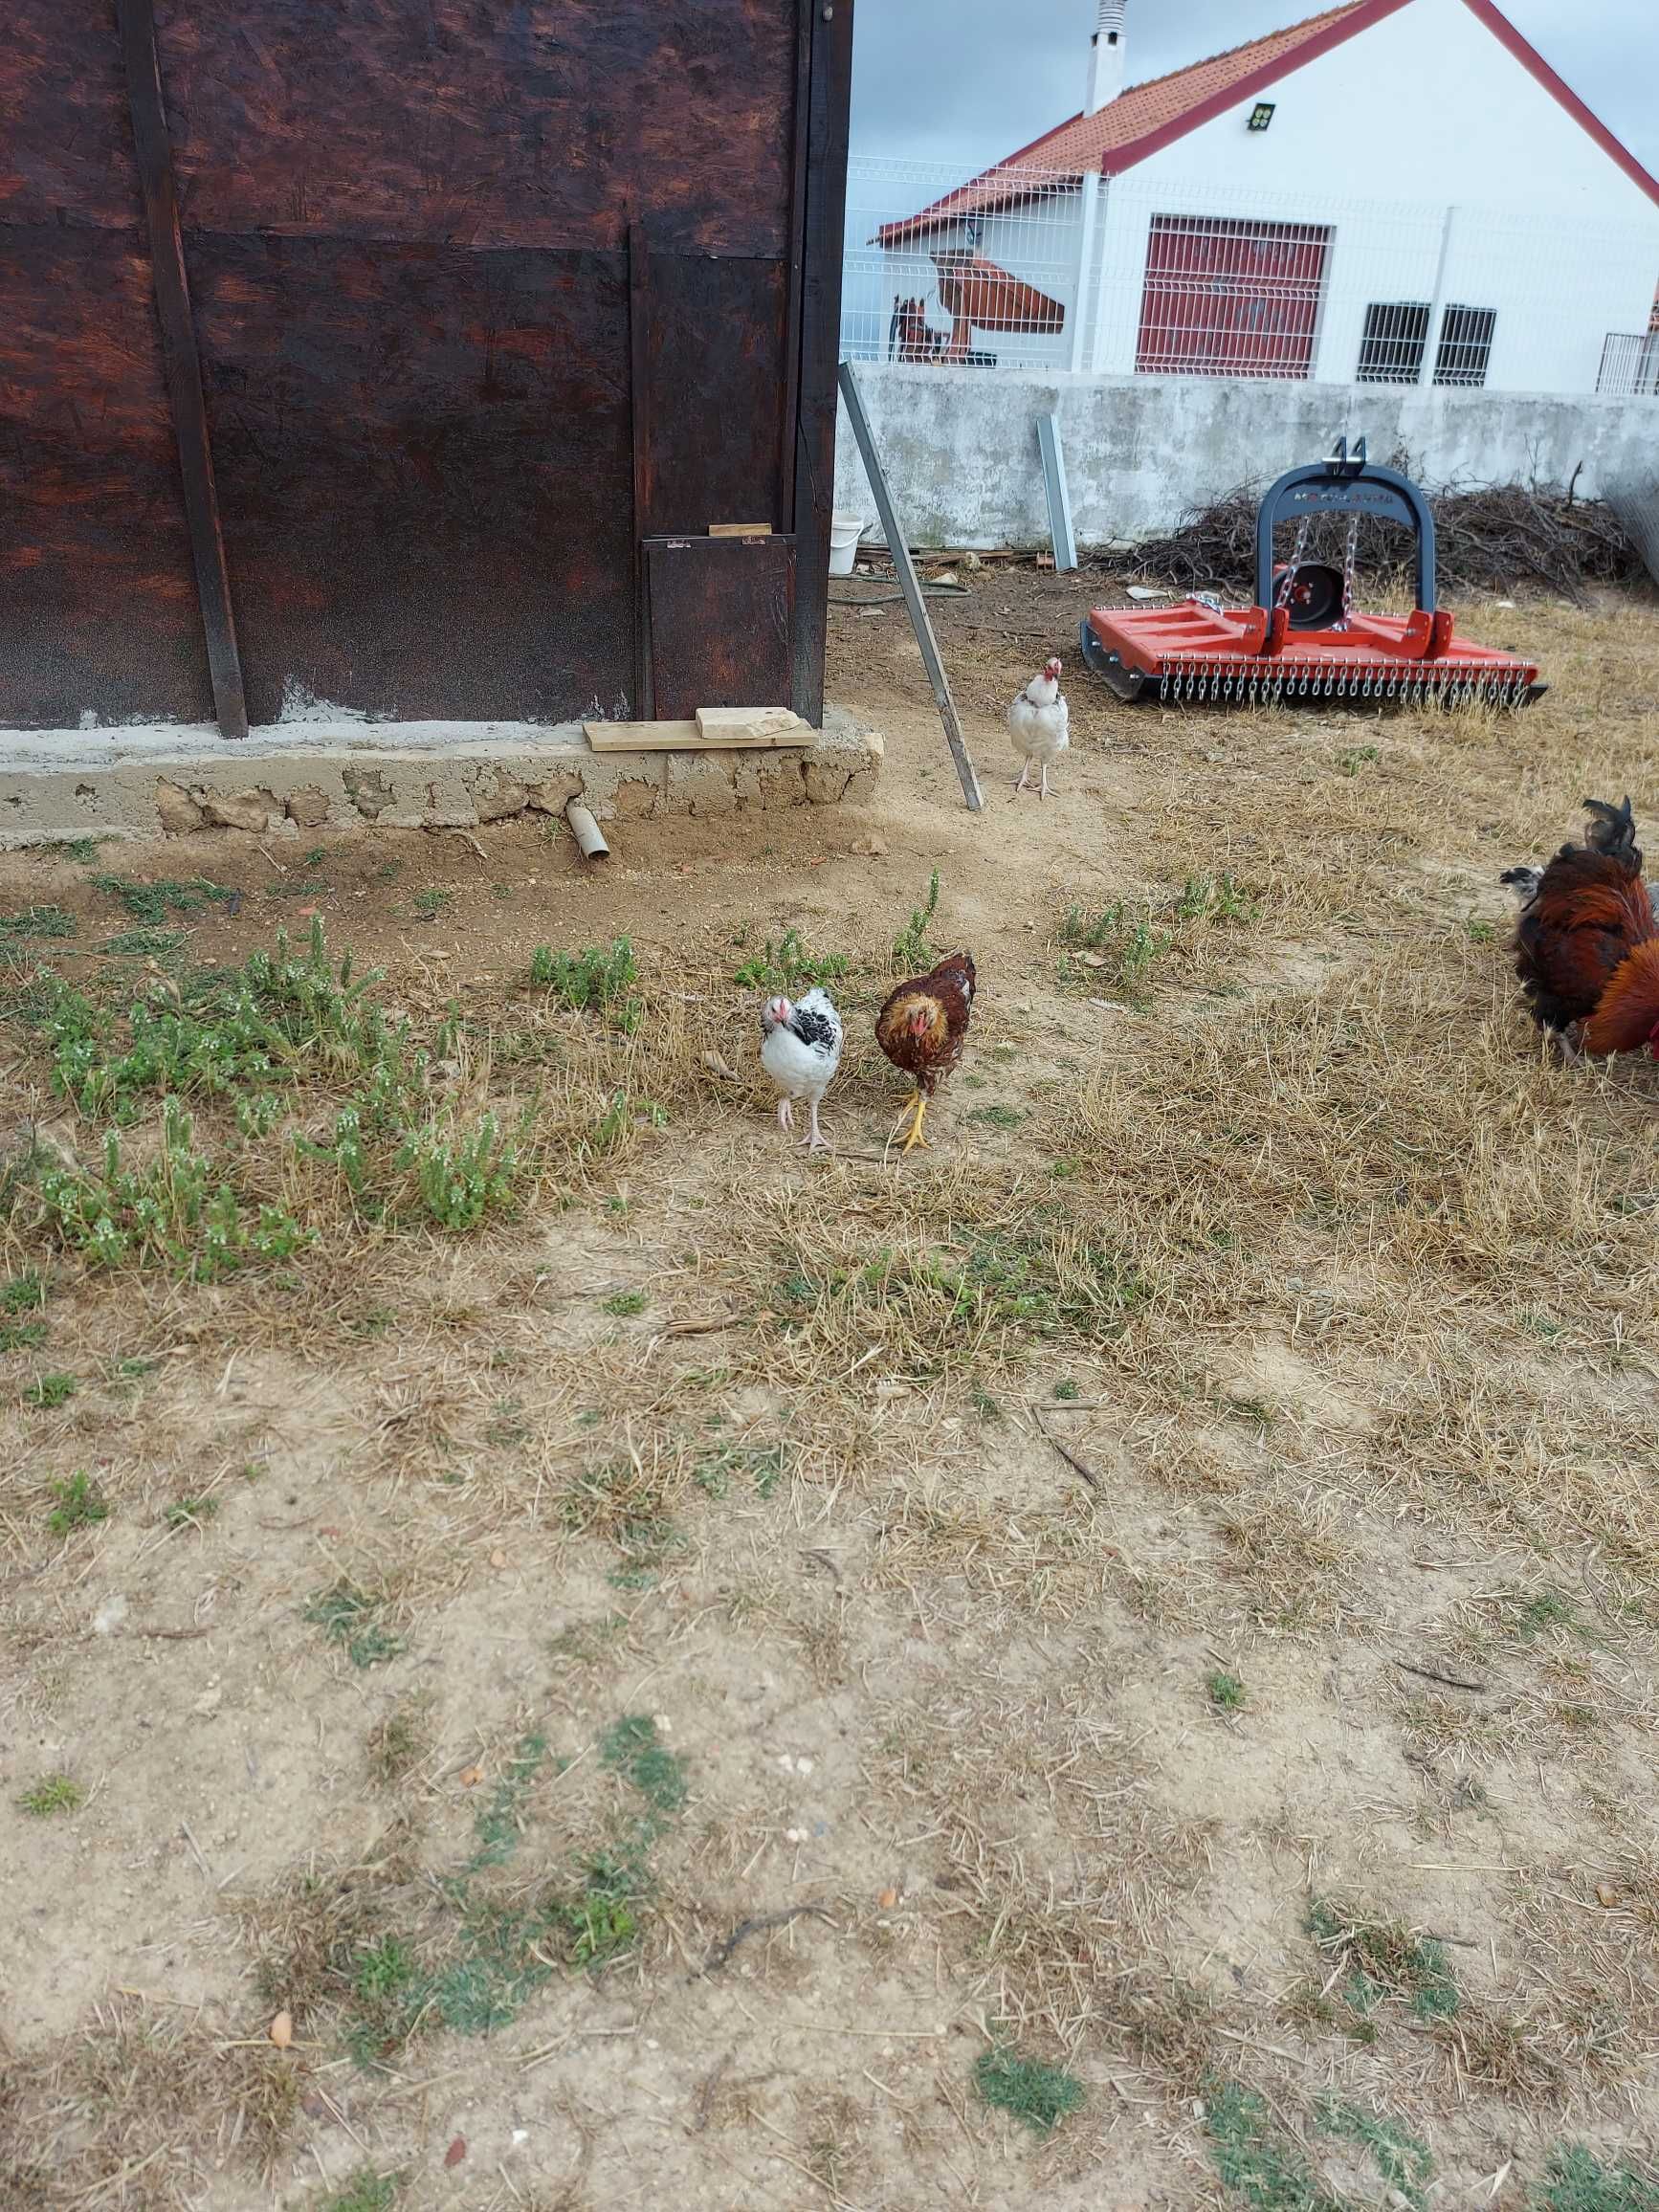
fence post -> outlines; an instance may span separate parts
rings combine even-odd
[[[1422,359],[1417,379],[1419,386],[1431,385],[1439,348],[1439,331],[1444,311],[1447,267],[1456,207],[1449,205],[1446,210]]]
[[[1126,215],[1117,211],[1117,188],[1103,173],[1098,180],[1096,217],[1097,253],[1095,290],[1095,325],[1090,356],[1090,369],[1095,377],[1102,375],[1107,347],[1109,299],[1108,270],[1114,251],[1114,221],[1120,231]]]
[[[1099,175],[1088,170],[1081,178],[1080,235],[1073,302],[1069,365],[1072,374],[1083,370],[1085,359],[1085,339],[1094,263]]]

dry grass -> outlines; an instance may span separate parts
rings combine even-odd
[[[196,2016],[151,2007],[130,1997],[114,1997],[95,2008],[80,2032],[33,2059],[12,2063],[0,2092],[0,2178],[7,2204],[25,2212],[115,2195],[135,2203],[166,2203],[205,2164],[227,2165],[268,2179],[290,2136],[310,2069],[300,2053],[277,2051],[260,2036],[227,2043]]]
[[[441,2202],[450,2133],[490,2140],[509,2173],[520,2103],[583,2153],[541,2184],[547,2204],[777,2190],[774,2155],[824,2202],[911,2202],[955,2159],[963,2201],[1060,2194],[1107,2165],[1150,2201],[1231,2202],[1195,2101],[1273,2138],[1274,2174],[1329,2173],[1322,2098],[1394,2116],[1431,2148],[1450,2201],[1514,2159],[1528,2187],[1562,2140],[1639,2155],[1658,2128],[1659,1881],[1646,1775],[1656,1709],[1652,1414],[1659,1363],[1659,1082],[1649,1065],[1563,1072],[1536,1048],[1504,970],[1498,869],[1558,841],[1588,788],[1659,804],[1659,737],[1646,709],[1656,618],[1527,609],[1558,689],[1531,718],[1138,718],[1073,703],[1089,858],[1066,844],[943,856],[940,933],[972,935],[987,986],[934,1154],[896,1169],[878,1156],[897,1089],[864,1032],[941,832],[934,800],[896,799],[909,848],[880,888],[806,870],[804,835],[707,887],[663,848],[663,943],[640,946],[637,1028],[550,1003],[515,964],[456,988],[425,955],[395,965],[386,998],[429,1055],[422,1125],[511,1127],[523,1156],[510,1193],[464,1230],[427,1215],[414,1167],[359,1187],[316,1151],[361,1085],[349,1067],[319,1064],[252,1141],[226,1098],[193,1102],[196,1142],[314,1235],[282,1260],[205,1282],[161,1267],[97,1268],[55,1237],[27,1179],[11,1186],[0,1270],[48,1333],[6,1355],[0,1518],[15,1801],[61,1769],[87,1794],[55,1821],[16,1821],[23,1893],[56,1911],[51,1847],[85,1854],[84,1901],[122,1982],[160,1992],[164,1967],[126,1956],[122,1869],[151,1851],[158,1936],[213,1995],[189,2007],[146,2005],[81,1977],[4,2079],[8,2203],[190,2204],[212,2174],[227,2208],[346,2174],[321,2084],[413,2210]],[[543,1912],[533,1996],[484,2049],[388,2009],[367,2071],[351,2055],[366,1961],[389,1936],[453,1959],[453,1880],[503,1773],[531,1731],[572,1765],[510,1804],[513,1851],[478,1879],[492,1912]],[[825,1118],[844,1153],[801,1171],[768,1142],[762,1085],[719,1077],[753,1024],[737,965],[788,925],[849,960],[850,1058]],[[687,1795],[649,1842],[650,1887],[598,1889],[614,1953],[599,1961],[545,1900],[644,1816],[602,1747],[618,1715],[660,1714]],[[970,2095],[979,2054],[1006,2048],[1077,2077],[1085,2096],[1038,2142]],[[15,1029],[12,1125],[91,1162],[104,1129],[52,1093],[40,1033]],[[570,945],[631,928],[639,884],[586,891]],[[108,1517],[53,1534],[47,1515],[77,1469],[96,1479]],[[1443,1939],[1456,2007],[1419,2009],[1423,1941]],[[737,1928],[795,1903],[813,1914],[758,1928],[718,1972],[705,1963]],[[243,1740],[282,1761],[279,1789],[252,1798]],[[136,1679],[170,1748],[154,1759],[125,1693]],[[153,1159],[161,1115],[146,1095],[125,1142]],[[276,2009],[291,2011],[303,2056],[263,2043]],[[958,641],[965,694],[996,652]],[[1224,1727],[1205,1683],[1249,1685]],[[58,1405],[29,1398],[46,1373],[77,1378]],[[52,879],[17,903],[82,898]]]

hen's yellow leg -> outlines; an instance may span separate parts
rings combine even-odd
[[[910,1133],[914,1129],[917,1110],[921,1105],[921,1094],[918,1089],[907,1096],[898,1120],[887,1141],[890,1146],[904,1137],[908,1150]]]
[[[924,1148],[929,1148],[922,1133],[927,1105],[925,1095],[918,1090],[914,1096],[914,1117],[901,1149],[906,1154],[918,1144]]]

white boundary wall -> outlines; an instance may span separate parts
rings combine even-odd
[[[1084,545],[1121,544],[1169,529],[1193,506],[1327,453],[1338,436],[1366,436],[1371,458],[1384,462],[1402,453],[1426,486],[1523,482],[1563,486],[1582,463],[1577,491],[1597,498],[1608,485],[1659,479],[1659,399],[1549,396],[1446,389],[1135,375],[1101,378],[892,364],[860,364],[856,371],[899,512],[914,544],[962,547],[1046,545],[1049,526],[1035,426],[1043,413],[1059,415],[1076,538]],[[837,440],[835,509],[874,518],[875,509],[844,411]]]

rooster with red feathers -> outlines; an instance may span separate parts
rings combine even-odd
[[[921,1134],[927,1109],[940,1082],[957,1067],[962,1057],[976,987],[976,964],[966,952],[949,954],[926,974],[904,981],[888,997],[876,1017],[876,1040],[885,1056],[916,1084],[896,1136],[904,1131],[903,1153],[927,1142]]]
[[[1659,1059],[1659,930],[1643,875],[1629,797],[1618,807],[1595,799],[1582,802],[1589,819],[1583,845],[1565,843],[1544,870],[1515,868],[1502,876],[1521,902],[1515,941],[1515,965],[1538,1025],[1556,1039],[1569,1058],[1648,1049]]]

